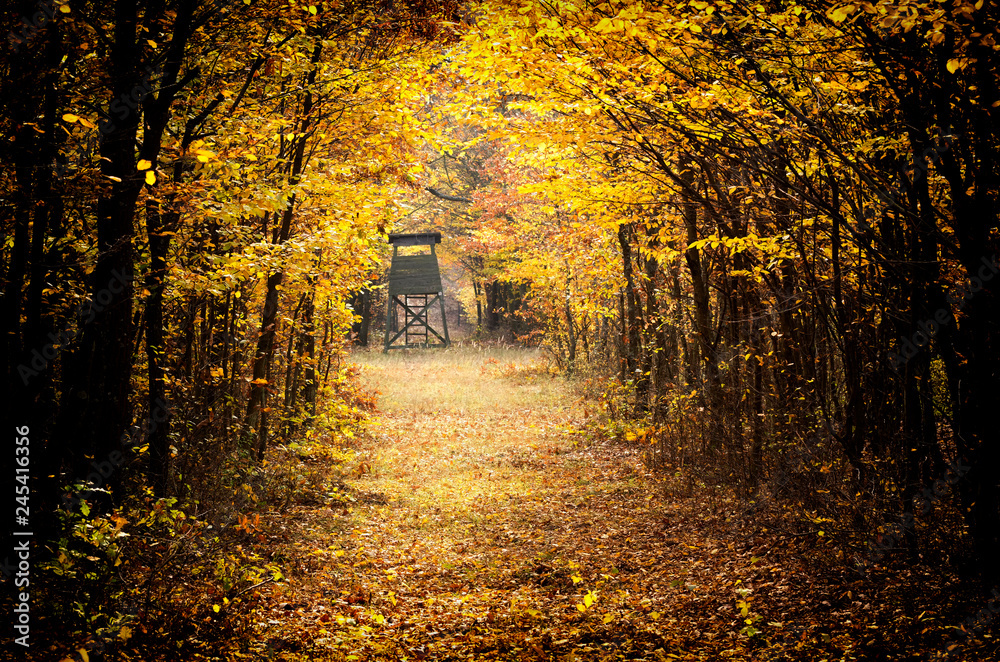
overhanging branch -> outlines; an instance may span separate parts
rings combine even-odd
[[[470,204],[474,201],[467,198],[445,194],[431,187],[425,187],[425,190],[437,197],[449,201]]]

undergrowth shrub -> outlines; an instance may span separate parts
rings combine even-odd
[[[191,430],[178,425],[170,440],[187,454],[184,462],[178,462],[173,484],[175,496],[157,497],[141,481],[142,446],[125,467],[129,476],[128,497],[112,509],[97,510],[97,502],[110,503],[107,491],[93,484],[78,484],[69,489],[57,514],[57,535],[51,539],[46,559],[32,579],[40,626],[31,634],[61,644],[27,659],[88,660],[190,659],[199,655],[214,655],[220,650],[246,650],[265,622],[260,615],[264,590],[284,579],[279,546],[287,541],[281,519],[294,504],[341,503],[349,499],[342,482],[356,461],[355,443],[364,435],[367,416],[374,406],[375,395],[354,386],[352,369],[345,369],[328,383],[327,406],[310,419],[294,439],[268,447],[264,460],[258,463],[247,449],[235,447],[222,454],[223,439],[191,436]],[[198,449],[213,450],[198,461],[189,454]]]
[[[541,356],[526,363],[521,363],[514,361],[502,361],[493,356],[484,360],[480,370],[483,375],[493,378],[501,378],[531,382],[540,377],[553,378],[565,373],[550,356]]]
[[[155,499],[149,491],[105,515],[93,513],[86,498],[78,500],[79,508],[60,511],[64,535],[53,543],[51,559],[39,568],[40,602],[49,613],[44,615],[60,627],[59,640],[69,641],[72,647],[59,653],[70,659],[129,659],[137,655],[147,659],[210,650],[221,641],[233,641],[248,637],[253,627],[256,599],[248,590],[264,581],[280,581],[281,569],[266,560],[253,545],[246,545],[245,531],[238,526],[220,530],[195,514],[179,509],[176,497]]]

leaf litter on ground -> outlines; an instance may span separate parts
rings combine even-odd
[[[704,491],[694,496],[673,494],[644,466],[639,448],[591,439],[585,432],[584,406],[569,382],[529,370],[538,353],[511,350],[475,351],[466,349],[396,355],[355,354],[365,384],[381,393],[379,410],[370,423],[371,436],[359,449],[359,468],[343,488],[351,498],[294,507],[288,520],[294,542],[286,552],[287,582],[272,587],[267,614],[252,652],[283,660],[845,660],[878,658],[887,637],[863,618],[879,610],[865,583],[848,575],[817,580],[809,559],[811,549],[828,541],[784,536],[756,523],[732,525],[733,504]]]

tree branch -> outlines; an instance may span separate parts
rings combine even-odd
[[[438,191],[431,187],[425,187],[425,190],[435,196],[448,201],[470,204],[474,201],[470,199],[446,194]]]

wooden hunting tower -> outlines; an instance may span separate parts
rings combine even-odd
[[[446,347],[450,344],[447,326],[441,278],[435,248],[436,244],[441,242],[441,233],[420,233],[416,234],[389,234],[389,241],[393,246],[393,255],[389,275],[384,351],[415,346],[432,347]],[[443,336],[432,327],[429,321],[429,312],[436,302],[440,307]],[[429,254],[409,255],[399,255],[399,247],[430,245]],[[441,343],[430,343],[430,337],[432,333]]]

